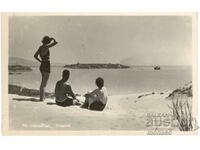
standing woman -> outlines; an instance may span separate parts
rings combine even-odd
[[[45,90],[50,73],[50,59],[49,61],[50,55],[49,48],[55,46],[57,43],[55,39],[53,38],[47,37],[49,36],[44,36],[44,37],[41,42],[42,42],[42,44],[37,51],[34,56],[36,60],[37,60],[41,63],[40,67],[40,71],[42,76],[42,79],[40,87],[40,101],[43,101],[45,97]],[[40,57],[40,58],[38,57],[39,55]]]

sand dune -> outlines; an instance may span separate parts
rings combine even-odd
[[[168,106],[171,102],[165,98],[169,95],[169,91],[162,94],[159,93],[152,94],[146,93],[146,96],[138,97],[141,95],[145,95],[145,93],[134,94],[126,95],[117,95],[109,96],[108,103],[104,111],[100,112],[87,110],[88,109],[82,109],[78,106],[62,107],[55,105],[54,99],[50,98],[47,99],[43,102],[38,102],[38,99],[26,96],[21,96],[13,94],[9,94],[10,114],[10,129],[25,130],[89,130],[146,130],[146,118],[147,113],[170,113]],[[84,97],[77,97],[82,101],[84,101]]]

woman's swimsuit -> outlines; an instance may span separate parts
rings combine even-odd
[[[48,52],[44,55],[42,57],[40,53],[40,56],[42,60],[40,67],[40,71],[42,72],[46,72],[50,73],[50,65],[49,56],[50,56],[49,49]]]
[[[56,100],[56,104],[60,106],[63,106],[64,107],[73,105],[73,99],[71,98],[66,98],[65,100],[61,102]]]

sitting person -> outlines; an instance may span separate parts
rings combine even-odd
[[[86,108],[92,110],[102,111],[105,107],[107,102],[108,97],[106,88],[104,86],[104,80],[100,77],[96,79],[96,84],[98,88],[93,91],[86,94],[85,95],[86,99],[84,104],[80,107],[82,108]]]
[[[60,80],[56,83],[55,92],[56,104],[60,106],[64,106],[65,108],[65,106],[76,105],[81,105],[81,103],[77,100],[75,95],[72,90],[70,85],[67,83],[66,82],[68,81],[70,74],[71,73],[67,70],[64,70],[62,74],[62,79]],[[70,98],[71,97],[73,98]]]

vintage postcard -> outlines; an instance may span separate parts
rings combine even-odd
[[[198,134],[197,97],[197,13],[1,13],[2,26],[2,83],[3,135],[10,135],[189,135]]]

